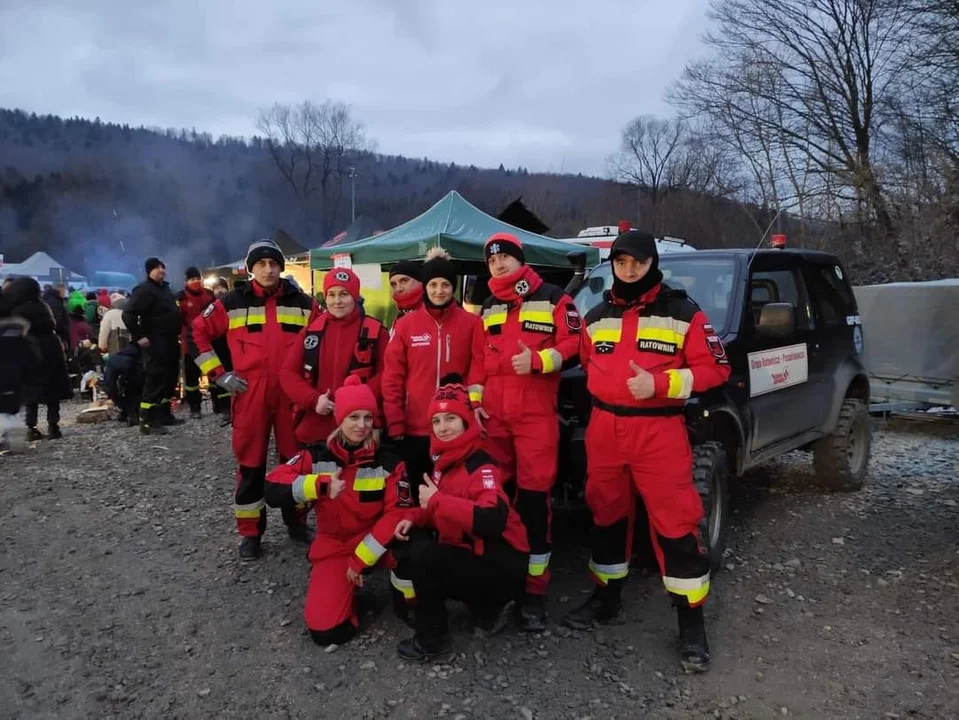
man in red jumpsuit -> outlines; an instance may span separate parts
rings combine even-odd
[[[194,357],[190,353],[192,329],[192,322],[215,300],[212,292],[203,287],[201,274],[198,268],[191,266],[185,272],[185,287],[177,295],[176,299],[183,317],[183,327],[181,333],[181,347],[184,359],[184,380],[183,385],[184,397],[190,409],[191,418],[201,417],[200,371]]]
[[[510,233],[496,233],[486,241],[484,252],[491,275],[489,285],[492,295],[484,302],[482,314],[485,334],[485,386],[470,387],[471,400],[478,405],[477,416],[484,419],[492,450],[503,468],[504,482],[516,481],[515,506],[529,533],[530,554],[525,598],[519,614],[523,630],[538,633],[546,629],[546,597],[549,580],[551,507],[549,495],[556,478],[559,435],[557,400],[560,371],[564,363],[577,356],[581,321],[573,301],[558,287],[544,282],[526,263],[521,241]]]
[[[297,453],[298,447],[294,434],[292,405],[279,386],[280,370],[287,352],[298,340],[299,334],[320,312],[315,302],[280,275],[284,268],[284,257],[278,246],[270,240],[261,240],[249,246],[245,265],[252,278],[251,282],[215,301],[192,323],[196,365],[220,388],[234,395],[232,415],[233,448],[238,464],[234,510],[241,541],[240,555],[243,560],[255,560],[260,556],[262,535],[266,525],[264,487],[270,432],[274,434],[279,459],[282,463]],[[311,538],[301,515],[286,507],[282,512],[291,538],[308,543]],[[234,370],[226,373],[213,347],[213,340],[226,336]]]
[[[709,564],[699,544],[699,525],[704,510],[692,477],[692,456],[683,410],[686,399],[694,392],[702,392],[726,383],[730,372],[723,345],[699,307],[681,291],[663,284],[654,237],[637,230],[628,230],[617,237],[610,249],[615,281],[600,303],[586,315],[580,353],[593,407],[586,434],[587,474],[586,499],[594,518],[589,572],[597,587],[593,596],[564,619],[568,626],[582,630],[596,623],[621,623],[621,589],[628,572],[636,491],[642,496],[649,516],[652,540],[666,588],[678,610],[682,666],[688,671],[704,671],[710,661],[701,607],[709,591]]]

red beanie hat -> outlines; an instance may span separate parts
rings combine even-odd
[[[351,269],[345,268],[334,268],[325,275],[323,282],[323,292],[325,296],[330,289],[335,286],[343,287],[354,299],[358,301],[360,296],[360,281],[358,277]]]
[[[462,419],[468,428],[473,418],[473,411],[467,387],[463,383],[459,375],[451,374],[443,377],[439,388],[435,394],[428,409],[428,417],[432,418],[436,413],[453,413]]]
[[[484,259],[488,262],[491,255],[502,253],[513,256],[523,264],[526,262],[522,244],[518,237],[510,233],[502,232],[492,234],[487,240],[484,247]]]
[[[371,389],[356,376],[350,375],[345,380],[343,385],[334,392],[334,420],[339,426],[345,418],[353,412],[359,410],[366,410],[375,414],[377,409],[377,401]]]

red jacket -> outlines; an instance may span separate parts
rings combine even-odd
[[[181,350],[184,355],[189,354],[189,347],[192,342],[192,322],[213,302],[215,298],[212,292],[204,288],[197,294],[186,288],[177,294],[176,299],[183,318],[183,327],[181,331]]]
[[[296,344],[301,330],[321,312],[313,300],[284,279],[274,293],[268,293],[254,281],[210,304],[191,324],[193,334],[190,352],[201,371],[214,380],[225,372],[220,359],[213,350],[212,341],[225,335],[231,355],[233,371],[247,380],[257,377],[273,382],[278,378],[283,360],[290,349]]]
[[[383,556],[394,535],[395,527],[400,520],[414,518],[411,491],[404,464],[394,455],[381,449],[359,449],[351,453],[336,439],[328,448],[322,445],[310,446],[286,463],[272,470],[266,477],[265,500],[272,507],[314,506],[318,533],[309,553],[310,561],[316,561],[340,552],[342,543],[348,543],[353,551],[348,565],[357,572],[375,565]],[[346,485],[336,498],[329,499],[329,480],[338,471]]]
[[[336,426],[333,415],[319,416],[314,410],[319,397],[329,389],[332,393],[342,386],[347,374],[356,374],[369,385],[379,403],[381,399],[381,376],[389,336],[380,322],[370,317],[364,318],[369,326],[367,335],[372,337],[372,346],[364,350],[360,346],[364,319],[358,309],[345,318],[338,320],[327,312],[316,318],[298,335],[297,340],[286,356],[279,375],[280,385],[297,410],[296,437],[303,444],[323,442]],[[319,359],[316,368],[305,369],[306,337],[311,334],[318,337]]]
[[[580,354],[581,363],[587,375],[587,387],[592,397],[601,403],[622,408],[680,408],[692,392],[701,392],[725,383],[730,374],[724,346],[701,310],[683,291],[675,291],[659,283],[631,307],[620,303],[607,291],[603,301],[586,315]],[[635,375],[630,366],[630,360],[655,376],[655,397],[639,402],[633,398],[626,382]]]
[[[485,331],[485,361],[484,365],[487,387],[495,381],[508,383],[516,381],[518,377],[512,368],[512,357],[520,352],[519,344],[521,340],[532,352],[532,375],[520,378],[525,387],[537,387],[555,398],[563,364],[576,356],[579,348],[580,317],[573,300],[559,288],[547,283],[543,283],[525,297],[521,303],[507,303],[491,295],[483,304],[482,319]],[[482,390],[476,391],[471,387],[470,399],[478,403],[482,401]]]
[[[519,552],[529,553],[529,547],[526,529],[516,511],[510,506],[508,497],[502,489],[499,467],[477,443],[473,451],[463,459],[443,469],[434,469],[433,478],[439,489],[429,501],[427,508],[416,510],[413,520],[415,525],[436,528],[440,542],[471,549],[476,555],[483,555],[485,543],[503,540]]]
[[[441,311],[421,307],[398,319],[394,327],[386,351],[385,366],[382,379],[383,409],[389,435],[393,437],[406,435],[431,436],[431,424],[427,409],[443,377],[452,373],[458,374],[469,386],[481,386],[483,378],[484,340],[482,322],[479,317],[454,304]]]

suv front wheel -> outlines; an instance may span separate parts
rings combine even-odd
[[[813,447],[815,471],[818,481],[834,491],[855,491],[862,488],[868,466],[872,435],[871,421],[866,403],[857,398],[846,398],[841,406],[838,421],[832,434],[815,442]]]
[[[728,490],[728,473],[725,450],[722,443],[714,441],[693,445],[693,482],[702,500],[704,512],[704,517],[700,524],[700,537],[712,569],[719,570],[725,547],[729,499]]]

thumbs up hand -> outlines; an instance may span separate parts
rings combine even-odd
[[[330,415],[334,410],[335,405],[334,404],[330,397],[331,392],[329,389],[319,397],[315,409],[316,413],[320,415]]]
[[[637,365],[634,361],[630,360],[630,367],[635,375],[627,380],[627,386],[634,399],[639,400],[644,400],[652,398],[655,394],[655,387],[654,376],[644,369]]]
[[[529,375],[532,371],[532,351],[520,340],[518,344],[520,352],[512,357],[512,364],[514,371],[517,375]]]
[[[438,488],[429,475],[424,473],[423,478],[425,483],[419,487],[419,503],[423,510],[427,508],[430,500],[439,490]]]
[[[337,469],[330,479],[328,493],[330,499],[335,499],[345,488],[345,482],[340,475],[341,470]]]

